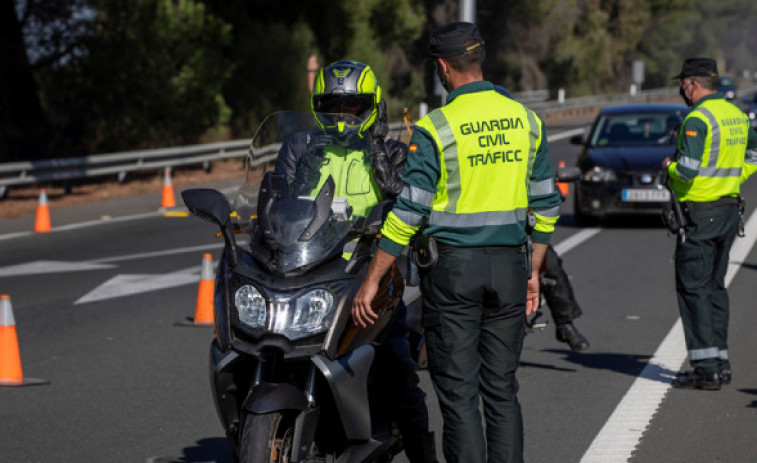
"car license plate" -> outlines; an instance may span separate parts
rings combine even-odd
[[[666,189],[624,189],[622,192],[622,199],[626,202],[664,202],[670,200],[670,192]]]

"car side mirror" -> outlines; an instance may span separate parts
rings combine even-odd
[[[585,142],[583,134],[573,135],[569,140],[569,143],[576,145],[581,145]]]
[[[568,183],[571,182],[575,182],[579,180],[581,175],[581,171],[580,168],[572,166],[562,166],[558,168],[555,177],[558,182],[564,182]]]

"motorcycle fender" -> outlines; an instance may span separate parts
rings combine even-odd
[[[304,392],[300,389],[288,383],[274,383],[262,382],[252,387],[242,407],[250,413],[262,414],[285,410],[304,410],[307,406],[307,401]]]
[[[367,379],[374,356],[374,348],[367,344],[333,361],[321,356],[315,356],[312,360],[327,380],[333,395],[347,438],[351,440],[361,440],[366,441],[371,438],[371,426],[367,387]]]

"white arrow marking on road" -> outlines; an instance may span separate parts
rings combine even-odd
[[[108,262],[114,262],[134,260],[198,251],[208,251],[208,250],[222,247],[224,243],[214,243],[212,244],[166,250],[103,258],[77,262],[55,261],[45,261],[45,260],[29,262],[22,264],[0,267],[0,277],[5,276],[15,276],[57,273],[113,268],[117,266],[108,264]]]
[[[73,303],[76,305],[83,303],[97,301],[164,289],[198,282],[200,275],[201,265],[197,265],[183,270],[167,274],[151,275],[117,275],[99,286]]]
[[[116,265],[94,263],[96,262],[76,262],[48,261],[42,260],[40,261],[28,262],[23,264],[13,265],[0,268],[0,276],[15,276],[32,275],[50,273],[56,273],[80,271],[112,268]]]

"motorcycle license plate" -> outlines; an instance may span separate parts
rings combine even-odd
[[[624,189],[622,192],[622,200],[626,202],[665,202],[670,200],[670,192],[665,189],[655,190],[657,189]]]

